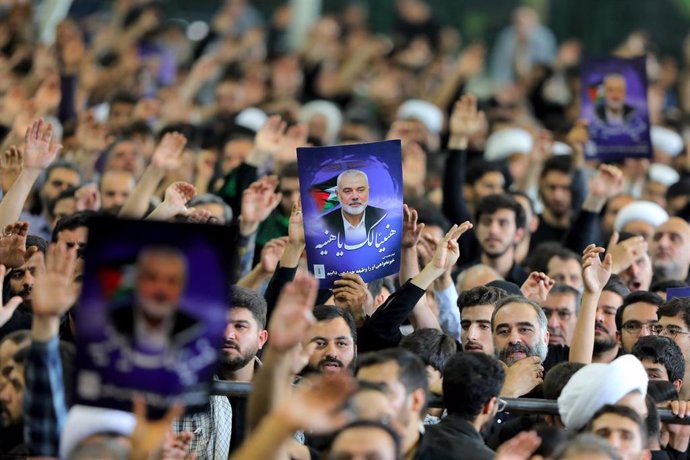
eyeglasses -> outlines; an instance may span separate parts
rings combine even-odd
[[[570,319],[573,314],[571,311],[564,309],[556,309],[542,308],[545,315],[549,320],[555,313],[560,320],[566,321]]]
[[[642,323],[638,321],[632,320],[623,324],[622,329],[631,334],[635,335],[640,334],[643,328],[647,329],[651,334],[656,334],[655,329],[658,325],[656,322],[652,323]]]
[[[663,335],[674,338],[678,335],[686,335],[690,334],[690,332],[682,330],[680,327],[673,325],[668,325],[664,326],[657,324],[653,326],[654,333],[658,335]]]
[[[507,403],[508,402],[500,398],[498,398],[497,401],[497,410],[498,412],[502,412],[506,409]]]

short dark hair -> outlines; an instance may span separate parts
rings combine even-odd
[[[399,434],[390,426],[382,422],[369,420],[357,420],[343,427],[334,434],[332,438],[333,442],[341,433],[349,429],[364,428],[369,428],[380,429],[388,434],[394,442],[395,450],[395,458],[401,458],[402,454],[402,440]]]
[[[465,352],[456,354],[447,361],[443,376],[443,401],[449,415],[457,415],[465,420],[472,421],[480,414],[483,406],[494,397],[498,397],[505,378],[505,371],[496,358],[482,353],[471,353]]]
[[[49,204],[49,208],[52,215],[54,215],[55,207],[60,200],[74,198],[75,194],[79,187],[70,187],[61,191]]]
[[[648,380],[647,395],[651,397],[656,403],[661,403],[672,400],[678,400],[679,398],[678,392],[675,386],[671,382],[663,380]]]
[[[641,361],[647,358],[656,364],[660,364],[664,366],[667,372],[668,377],[671,382],[681,379],[683,379],[685,371],[685,363],[683,354],[676,342],[668,337],[651,335],[640,337],[632,348],[631,353]]]
[[[27,249],[28,247],[35,246],[39,251],[45,255],[47,251],[48,245],[47,241],[41,237],[34,235],[27,235],[26,244]]]
[[[658,294],[647,291],[637,291],[631,293],[624,298],[622,304],[616,312],[615,322],[619,331],[622,330],[622,320],[625,309],[632,304],[642,302],[652,304],[658,307],[664,303],[663,299]]]
[[[626,418],[636,423],[638,427],[642,442],[643,449],[647,446],[647,429],[641,416],[636,411],[629,407],[607,404],[602,407],[593,415],[588,424],[586,430],[590,432],[592,431],[593,425],[595,420],[604,415],[611,414]]]
[[[461,314],[464,309],[470,307],[482,305],[494,305],[500,300],[509,296],[509,293],[503,289],[491,286],[478,286],[468,290],[459,292],[457,304]]]
[[[520,204],[516,201],[514,197],[506,193],[494,194],[483,197],[479,202],[475,214],[475,222],[478,223],[482,215],[487,214],[493,214],[499,210],[504,209],[512,210],[515,215],[515,222],[516,228],[524,228],[526,224],[525,219],[526,219],[524,210]]]
[[[354,344],[357,344],[357,329],[355,321],[352,315],[349,311],[330,305],[318,305],[314,307],[313,314],[315,318],[318,322],[329,321],[339,318],[344,320],[350,330]]]
[[[574,374],[582,368],[585,367],[586,364],[574,362],[561,362],[549,370],[544,377],[543,384],[543,393],[545,399],[553,400],[557,400],[563,389]]]
[[[519,196],[526,199],[529,205],[530,210],[532,214],[532,215],[536,215],[534,201],[527,193],[520,191],[514,190],[512,190],[508,192],[511,196],[515,197]]]
[[[687,282],[680,280],[663,280],[655,282],[650,286],[649,291],[657,293],[662,292],[666,293],[667,290],[673,288],[679,288],[686,287],[690,286]]]
[[[279,173],[279,177],[282,178],[286,177],[291,178],[299,178],[299,170],[297,162],[295,161],[286,163],[280,170]]]
[[[618,275],[612,274],[609,280],[604,287],[603,290],[604,291],[612,292],[619,295],[622,299],[630,294],[630,290],[627,286],[621,279]]]
[[[571,286],[562,283],[560,284],[555,284],[549,292],[549,295],[553,294],[558,295],[570,295],[574,297],[575,301],[575,308],[576,314],[579,314],[580,306],[581,295],[579,291]]]
[[[77,173],[79,177],[80,185],[83,180],[83,175],[81,170],[77,164],[70,161],[63,160],[59,160],[50,164],[45,171],[44,180],[44,184],[48,179],[53,171],[57,169],[66,169],[71,170]]]
[[[565,174],[571,174],[572,170],[572,159],[570,156],[562,155],[557,156],[553,156],[544,162],[540,175],[540,179],[544,179],[549,172],[556,171]]]
[[[74,230],[83,227],[87,227],[90,219],[99,214],[98,212],[89,210],[77,212],[69,216],[66,216],[58,220],[52,234],[51,241],[53,242],[57,242],[59,234],[63,231],[68,230]]]
[[[680,314],[686,326],[690,329],[690,298],[674,298],[662,304],[657,311],[657,315],[659,319],[662,317],[673,317]]]
[[[550,241],[546,241],[540,243],[531,251],[527,258],[526,264],[530,269],[532,271],[544,272],[545,274],[548,270],[548,262],[552,256],[562,248],[562,244],[560,242]]]
[[[31,338],[31,331],[27,329],[21,329],[9,333],[0,339],[0,344],[6,341],[13,343],[18,345],[24,342],[30,342]]]
[[[357,372],[363,368],[394,362],[398,365],[398,379],[405,388],[407,393],[410,394],[418,389],[423,389],[426,394],[428,387],[428,382],[426,374],[425,366],[421,358],[412,352],[402,348],[389,348],[365,353],[358,358]]]
[[[423,328],[417,330],[403,338],[399,344],[400,348],[406,349],[421,358],[423,362],[426,366],[430,366],[442,373],[448,359],[457,352],[457,345],[455,339],[449,335],[439,330],[430,328]]]
[[[249,310],[254,318],[260,330],[265,329],[267,318],[267,304],[263,296],[259,295],[256,291],[240,286],[236,285],[232,287],[231,304],[231,308],[241,308]]]
[[[490,162],[483,160],[477,160],[469,164],[467,168],[466,179],[466,185],[474,185],[478,181],[482,179],[486,174],[493,173],[498,173],[503,174],[501,166],[496,163]]]
[[[684,178],[668,187],[665,196],[667,200],[671,200],[676,197],[690,195],[690,179]]]
[[[380,278],[371,281],[367,283],[367,287],[370,293],[374,298],[379,295],[384,287],[388,290],[391,294],[395,292],[395,287],[393,282],[389,278]]]
[[[571,250],[563,246],[559,246],[550,256],[547,261],[547,267],[549,261],[554,257],[558,257],[559,259],[566,260],[576,260],[579,264],[581,259],[578,254]]]

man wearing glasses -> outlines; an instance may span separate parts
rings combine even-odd
[[[580,302],[580,294],[578,290],[566,284],[556,284],[551,290],[542,305],[542,309],[548,321],[549,341],[549,345],[557,345],[570,346],[571,341],[575,328]]]
[[[658,322],[657,311],[664,301],[660,296],[652,292],[644,291],[637,291],[626,296],[623,303],[616,313],[616,325],[618,329],[620,345],[625,353],[630,353],[633,347],[639,338],[644,336],[655,335],[655,327]]]
[[[681,350],[683,354],[685,362],[685,374],[683,380],[685,382],[690,382],[690,350],[690,298],[675,298],[660,306],[657,313],[658,317],[657,333],[662,336],[666,336],[674,340]],[[684,385],[679,392],[681,400],[687,400],[690,396],[690,385]]]

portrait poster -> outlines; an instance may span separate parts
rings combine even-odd
[[[124,220],[100,217],[90,221],[82,291],[75,313],[77,330],[77,363],[76,398],[79,404],[125,410],[131,410],[133,394],[140,394],[145,398],[151,417],[161,416],[175,401],[184,404],[189,412],[198,411],[208,403],[211,382],[218,359],[229,307],[231,270],[235,250],[233,240],[224,226]]]
[[[667,289],[666,294],[666,301],[676,298],[686,298],[690,297],[690,287],[680,287],[678,288],[671,288]]]
[[[334,281],[347,272],[357,273],[367,282],[399,272],[402,235],[402,214],[403,196],[401,144],[399,140],[337,146],[297,148],[300,179],[300,187],[305,229],[306,250],[309,269],[319,281],[322,289],[331,288]]]
[[[590,142],[586,149],[587,159],[597,159],[607,162],[613,162],[627,158],[652,158],[647,96],[646,58],[642,57],[629,59],[609,57],[596,59],[591,58],[584,61],[581,79],[581,117],[589,121]]]

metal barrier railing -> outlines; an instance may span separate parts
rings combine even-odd
[[[556,401],[550,400],[526,398],[501,398],[507,402],[504,412],[524,414],[558,415],[558,407]],[[214,381],[212,387],[211,393],[215,395],[234,396],[247,396],[251,391],[253,384],[244,382]],[[662,422],[667,423],[686,425],[690,425],[690,416],[682,419],[677,417],[668,409],[659,409],[658,411]],[[443,407],[442,398],[435,396],[431,396],[428,406],[438,408]]]

